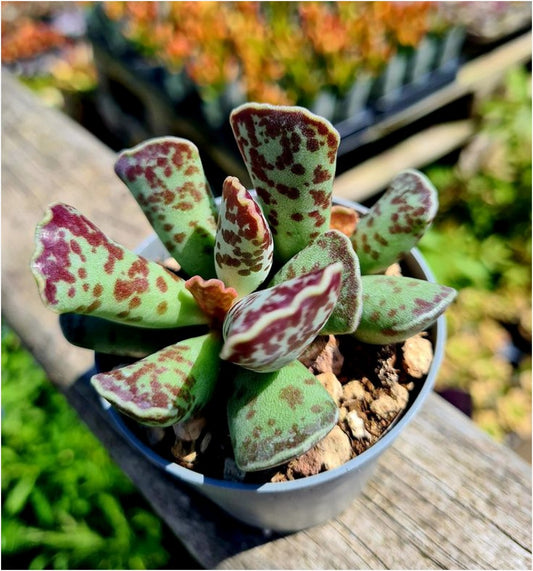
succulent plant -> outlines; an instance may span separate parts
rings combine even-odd
[[[64,333],[71,342],[100,351],[142,358],[121,368],[95,375],[91,382],[98,392],[122,412],[147,425],[167,426],[184,421],[206,406],[222,383],[227,400],[228,422],[237,465],[246,472],[278,465],[306,451],[328,433],[338,420],[337,404],[297,357],[320,334],[348,335],[367,343],[396,343],[428,327],[456,296],[453,289],[416,279],[383,275],[382,270],[409,251],[432,221],[437,205],[436,192],[423,174],[410,170],[398,174],[388,191],[358,223],[355,211],[331,203],[339,135],[330,123],[302,108],[250,103],[233,110],[230,121],[239,148],[246,163],[255,191],[248,191],[234,176],[225,179],[218,210],[195,146],[187,140],[171,137],[152,139],[120,154],[114,169],[133,194],[170,254],[182,267],[178,273],[127,250],[111,240],[73,207],[60,203],[51,204],[37,229],[32,268],[44,304],[61,315]]]

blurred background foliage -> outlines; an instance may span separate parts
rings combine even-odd
[[[475,421],[497,439],[512,444],[523,442],[527,458],[531,435],[531,154],[531,73],[521,68],[509,72],[503,85],[492,97],[479,103],[477,111],[479,126],[476,136],[462,151],[455,166],[433,165],[426,169],[426,173],[439,190],[440,210],[434,225],[420,245],[439,281],[460,289],[458,300],[448,312],[449,336],[444,364],[439,375],[437,389],[457,388],[471,397],[472,415]]]
[[[12,331],[3,325],[2,330],[2,569],[197,569],[197,564],[185,553],[173,535],[166,528],[92,434],[79,420],[64,398],[51,384]]]

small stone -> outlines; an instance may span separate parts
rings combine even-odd
[[[399,380],[399,370],[395,368],[396,360],[396,350],[394,345],[384,345],[379,347],[377,354],[378,364],[375,370],[377,376],[379,380],[383,385],[388,386],[395,383]]]
[[[350,401],[362,401],[366,399],[367,392],[362,382],[355,380],[346,383],[343,387],[343,399],[345,402]]]
[[[427,374],[431,365],[433,358],[433,350],[431,341],[425,337],[425,333],[420,333],[410,338],[405,341],[402,348],[403,358],[403,367],[407,374],[417,379],[421,378]]]
[[[359,440],[362,439],[369,439],[371,436],[369,432],[365,428],[364,420],[354,411],[352,411],[346,414],[346,423],[348,426],[353,437]]]
[[[408,388],[399,383],[394,383],[390,388],[391,396],[395,399],[398,404],[399,409],[401,410],[405,409],[408,403],[409,399],[409,392]]]
[[[327,391],[333,399],[337,405],[340,405],[341,399],[343,395],[343,388],[336,375],[331,372],[327,372],[316,375],[316,377]]]
[[[315,373],[326,373],[331,372],[336,375],[340,374],[344,362],[344,358],[339,349],[338,342],[334,335],[329,335],[328,341],[322,351],[318,354],[314,363],[312,366]]]
[[[352,449],[349,438],[337,424],[328,434],[328,435],[306,453],[291,461],[288,466],[288,474],[289,478],[305,477],[338,467],[347,462],[352,456]]]
[[[189,442],[196,441],[200,436],[207,422],[205,417],[195,417],[180,423],[177,423],[173,425],[174,432],[177,438]]]
[[[308,345],[304,351],[300,356],[298,360],[308,368],[311,369],[313,365],[321,351],[323,351],[326,346],[328,342],[328,336],[318,336]]]
[[[271,480],[270,480],[272,483],[281,482],[287,481],[288,479],[286,474],[282,472],[278,472],[272,476]]]
[[[394,398],[386,394],[382,394],[379,398],[375,400],[370,404],[370,408],[373,413],[380,418],[388,420],[393,418],[399,413],[401,409],[398,402]]]
[[[399,263],[394,263],[387,268],[384,275],[391,276],[401,277],[402,275],[401,267]]]

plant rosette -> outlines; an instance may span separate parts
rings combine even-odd
[[[347,204],[333,204],[332,195],[339,135],[328,121],[302,108],[250,103],[233,110],[230,123],[256,192],[251,194],[235,177],[227,177],[217,209],[195,145],[175,137],[154,138],[120,154],[114,168],[144,211],[164,247],[177,264],[176,271],[116,244],[71,205],[52,203],[37,229],[32,268],[43,302],[61,315],[64,334],[71,342],[100,352],[138,360],[92,376],[93,388],[122,415],[114,414],[126,431],[123,416],[155,429],[150,434],[175,436],[171,451],[178,464],[148,452],[149,457],[177,474],[244,522],[281,531],[299,529],[331,517],[349,503],[342,491],[352,498],[361,486],[350,475],[369,473],[376,454],[397,432],[431,388],[444,337],[441,315],[456,296],[455,290],[432,282],[414,247],[432,221],[437,209],[437,193],[427,178],[413,169],[400,173],[377,203],[361,217]],[[240,481],[228,481],[195,472],[210,455],[222,455],[222,476]],[[433,359],[424,332],[431,327],[435,355]],[[310,500],[309,489],[323,489],[323,498]],[[411,277],[402,276],[397,262],[403,258]],[[410,388],[417,394],[404,416]],[[147,448],[133,434],[129,440],[145,452]],[[410,346],[427,347],[422,359]],[[378,358],[363,369],[368,353]],[[273,501],[270,486],[279,492],[279,500]],[[307,511],[296,510],[296,504],[309,506]]]

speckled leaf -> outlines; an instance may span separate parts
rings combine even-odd
[[[257,289],[266,278],[272,265],[273,249],[273,243],[271,233],[261,210],[245,188],[236,177],[227,177],[224,182],[221,202],[220,206],[215,248],[215,264],[217,275],[226,285],[235,288],[241,297]]]
[[[337,262],[322,269],[287,281],[271,288],[250,294],[235,303],[226,316],[223,328],[225,342],[220,357],[246,368],[260,372],[268,372],[277,370],[297,358],[322,328],[334,309],[340,291],[342,275],[342,264]]]
[[[202,408],[210,399],[218,376],[219,366],[218,354],[221,344],[220,338],[211,333],[171,345],[143,359],[125,367],[93,376],[91,382],[97,392],[123,413],[133,418],[140,423],[155,426],[167,426],[185,420]]]
[[[60,203],[50,205],[35,233],[36,247],[32,261],[32,269],[44,304],[58,313],[72,312],[93,315],[114,321],[152,328],[168,328],[206,323],[206,318],[199,309],[192,296],[185,288],[185,281],[155,262],[150,261],[124,248],[108,238],[91,222],[73,207]]]
[[[188,338],[198,336],[207,332],[207,325],[163,329],[152,329],[119,323],[89,315],[69,313],[59,315],[59,321],[62,332],[65,337],[71,344],[101,353],[138,358],[142,358],[169,345]]]
[[[361,218],[351,239],[360,261],[362,274],[382,272],[390,265],[398,260],[415,246],[435,217],[438,207],[438,198],[437,193],[430,181],[421,173],[415,170],[405,170],[395,177],[386,193],[379,199],[366,215]]]
[[[328,393],[311,372],[297,360],[275,372],[259,375],[249,371],[239,370],[234,380],[235,389],[228,402],[228,422],[237,466],[244,471],[256,471],[274,467],[304,453],[323,438],[336,424],[338,416],[338,408]]]
[[[359,340],[367,343],[378,344],[396,343],[402,341],[427,328],[440,316],[454,299],[457,292],[452,288],[427,281],[404,277],[379,275],[379,276],[362,276],[363,294],[363,312],[359,326],[353,335]]]
[[[279,263],[284,263],[320,234],[329,229],[333,181],[335,173],[337,151],[340,139],[339,134],[328,121],[300,107],[275,107],[267,104],[247,103],[234,110],[229,118],[236,140],[249,172],[261,206],[270,226],[275,243],[274,256]]]
[[[269,285],[274,286],[294,277],[304,275],[311,271],[324,268],[333,262],[340,261],[343,266],[341,291],[334,310],[320,334],[342,334],[354,332],[360,320],[362,308],[362,289],[360,281],[361,277],[359,267],[359,263],[350,241],[347,237],[337,230],[330,230],[321,235],[287,262],[276,274]]]
[[[146,141],[131,149],[121,152],[115,166],[116,173],[128,187],[146,215],[152,226],[169,252],[180,264],[185,272],[190,275],[200,275],[206,279],[216,277],[213,258],[213,253],[216,231],[216,209],[211,192],[205,177],[198,150],[194,144],[187,140],[173,137],[163,137]]]

